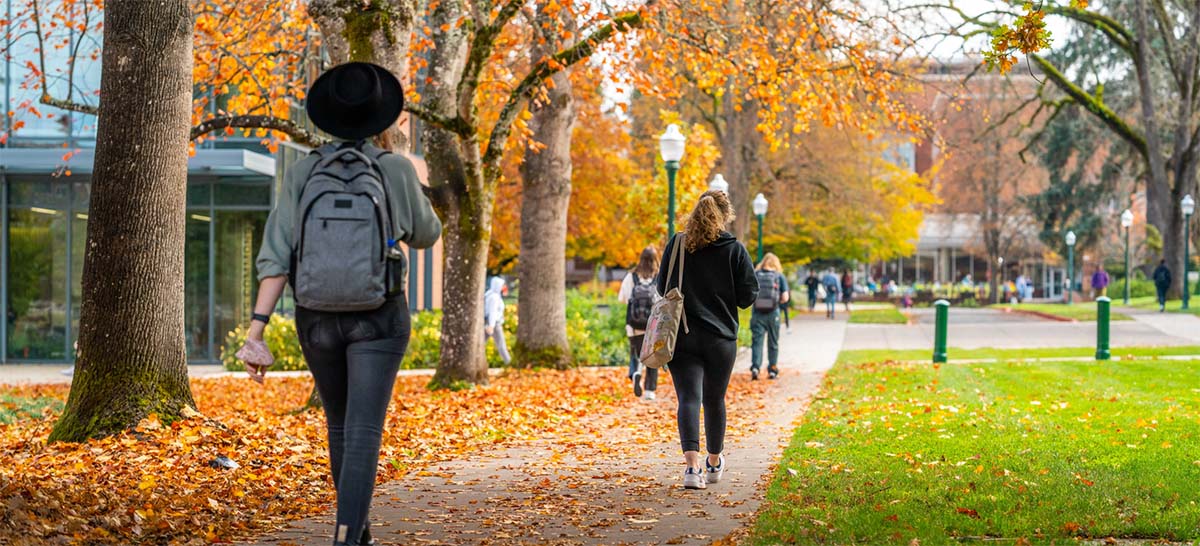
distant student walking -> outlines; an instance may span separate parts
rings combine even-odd
[[[844,270],[840,280],[841,293],[840,293],[846,312],[849,313],[852,311],[851,305],[854,293],[854,278],[852,274],[849,270]]]
[[[818,301],[818,289],[820,282],[816,275],[810,271],[804,282],[807,292],[808,309],[810,313],[814,311]]]
[[[506,365],[512,361],[507,346],[503,326],[504,322],[505,306],[503,297],[507,291],[506,281],[501,277],[492,277],[489,288],[485,295],[485,308],[484,317],[485,325],[484,332],[486,337],[492,340],[499,356]]]
[[[1166,264],[1164,258],[1153,272],[1153,279],[1156,289],[1158,302],[1160,306],[1160,312],[1164,312],[1167,295],[1171,285],[1172,279],[1171,271]]]
[[[626,330],[630,351],[628,377],[632,380],[634,395],[650,402],[655,399],[659,369],[645,367],[640,361],[640,357],[646,327],[654,303],[657,299],[657,288],[655,284],[658,267],[658,255],[654,246],[648,246],[641,253],[637,267],[626,275],[622,282],[618,297],[620,302],[626,304]]]
[[[680,289],[684,296],[684,315],[690,330],[681,329],[669,367],[678,399],[677,424],[686,467],[683,476],[683,486],[688,489],[702,489],[721,480],[726,469],[723,451],[726,428],[725,396],[733,369],[737,350],[738,308],[747,308],[754,302],[759,290],[752,260],[745,248],[726,229],[734,218],[733,208],[726,194],[720,191],[706,191],[686,220],[685,256],[686,270]],[[657,279],[658,293],[665,294],[678,283],[676,278],[667,279],[667,267],[660,267]],[[700,453],[700,411],[703,406],[707,457],[703,462]],[[669,241],[663,253],[663,261],[669,259],[677,241],[677,235]]]
[[[1096,293],[1097,297],[1101,297],[1106,296],[1108,286],[1110,282],[1110,277],[1102,265],[1098,265],[1095,271],[1091,278],[1091,283],[1092,287]]]
[[[750,324],[752,339],[751,379],[757,381],[762,365],[764,336],[767,347],[769,379],[778,378],[779,337],[781,308],[791,299],[787,281],[782,272],[782,266],[777,256],[768,252],[758,267],[756,274],[758,285],[758,294],[755,300]]]
[[[830,319],[834,319],[835,315],[836,305],[839,297],[840,285],[840,281],[831,268],[824,275],[821,281],[821,285],[825,292],[826,316]]]
[[[410,316],[404,288],[405,255],[396,244],[402,242],[410,248],[429,248],[438,240],[442,227],[422,189],[413,164],[404,156],[375,147],[366,140],[394,126],[403,110],[403,93],[399,80],[386,69],[372,64],[353,62],[331,68],[313,83],[307,94],[307,116],[319,128],[337,138],[337,142],[320,147],[286,168],[274,208],[266,221],[256,265],[260,285],[245,345],[236,354],[253,380],[261,384],[274,360],[262,337],[286,283],[291,285],[296,303],[296,330],[308,369],[313,376],[327,422],[329,461],[337,504],[334,545],[373,544],[368,517],[377,471],[383,430],[395,379],[410,338]]]

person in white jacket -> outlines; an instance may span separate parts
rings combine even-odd
[[[658,297],[655,281],[658,270],[658,251],[652,246],[648,246],[641,253],[637,267],[624,278],[618,296],[620,303],[627,304],[626,315],[626,331],[630,346],[630,356],[628,377],[632,380],[634,395],[650,402],[655,399],[658,375],[658,370],[651,368],[647,369],[640,362],[640,354],[644,338],[646,323],[650,313],[650,309]]]
[[[485,295],[485,310],[484,314],[485,326],[485,335],[493,341],[497,351],[505,364],[510,364],[511,358],[505,340],[503,327],[505,307],[503,295],[507,288],[505,280],[498,276],[491,279],[489,289]]]

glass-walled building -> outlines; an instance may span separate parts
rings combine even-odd
[[[6,306],[0,338],[0,351],[5,362],[71,362],[72,346],[78,332],[84,250],[88,220],[92,150],[81,151],[65,163],[57,150],[0,148],[0,197],[5,205],[0,211],[0,294]],[[185,276],[186,341],[189,359],[196,363],[217,361],[225,334],[248,320],[256,286],[254,259],[260,244],[263,225],[272,205],[275,176],[275,159],[246,150],[199,150],[190,162],[187,198]]]

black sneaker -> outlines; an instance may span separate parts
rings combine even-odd
[[[769,379],[773,380],[777,379],[779,373],[777,369],[769,369],[769,371],[768,375]]]
[[[751,372],[752,380],[757,380],[759,375],[759,374],[758,370],[753,370],[752,368]]]

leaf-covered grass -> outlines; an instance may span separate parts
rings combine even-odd
[[[1183,302],[1178,299],[1172,300],[1168,299],[1165,308],[1165,312],[1178,313],[1186,313],[1200,316],[1200,296],[1192,295],[1189,301],[1189,309],[1185,310],[1181,308]],[[1129,306],[1138,309],[1158,311],[1158,306],[1157,297],[1152,296],[1148,297],[1131,298]],[[1114,305],[1121,305],[1123,302],[1118,299],[1114,299]]]
[[[848,322],[858,324],[907,324],[908,318],[893,306],[884,307],[860,309],[856,307],[850,315]]]
[[[767,493],[768,502],[753,529],[752,544],[807,543],[864,544],[940,544],[987,538],[1063,543],[1079,537],[1145,538],[1190,541],[1200,538],[1200,394],[1200,362],[1139,360],[1107,363],[1083,362],[1036,363],[1013,361],[980,365],[943,365],[841,362],[833,369],[785,453]]]
[[[1097,321],[1097,307],[1095,303],[1089,302],[1082,302],[1070,305],[1050,303],[997,304],[989,307],[999,309],[1010,308],[1017,311],[1031,311],[1079,321]],[[1133,320],[1129,316],[1110,309],[1110,321],[1124,321]]]
[[[25,419],[40,418],[61,412],[64,404],[62,400],[33,391],[18,392],[0,392],[0,424],[9,425]]]
[[[1002,349],[988,348],[964,349],[951,347],[947,350],[950,362],[961,360],[1015,360],[1091,358],[1095,356],[1095,347],[1075,347]],[[933,349],[902,350],[878,349],[844,350],[839,357],[840,363],[858,364],[872,362],[901,361],[922,361],[931,360]],[[1151,358],[1167,356],[1187,356],[1200,355],[1200,346],[1174,346],[1170,347],[1119,347],[1110,349],[1113,358]]]

